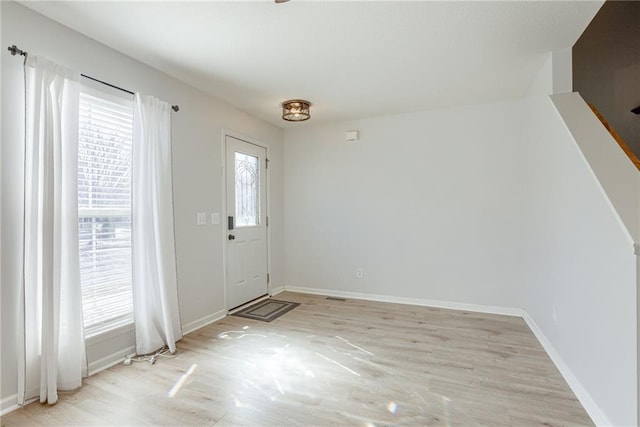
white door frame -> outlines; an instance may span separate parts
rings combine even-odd
[[[223,260],[223,270],[224,304],[225,310],[229,313],[227,293],[227,261],[228,257],[227,252],[227,238],[228,228],[227,220],[228,216],[226,174],[226,137],[229,136],[242,141],[265,149],[266,157],[269,160],[269,146],[256,139],[228,129],[222,128],[221,149],[221,193],[222,201],[221,236]],[[267,270],[268,278],[270,278],[271,264],[271,228],[268,218],[266,230],[266,242]],[[270,187],[271,183],[270,174],[270,170],[267,166],[266,173],[266,217],[270,218]],[[272,296],[272,289],[271,280],[267,280],[267,290],[268,296]]]

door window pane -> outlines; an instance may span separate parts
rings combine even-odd
[[[236,226],[255,226],[259,224],[259,219],[260,215],[259,208],[260,204],[259,195],[259,161],[258,157],[236,152],[235,155],[235,190],[236,212]]]

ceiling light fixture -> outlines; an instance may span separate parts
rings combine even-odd
[[[310,116],[310,108],[311,104],[309,101],[297,99],[289,100],[282,103],[283,112],[282,114],[282,118],[287,121],[295,121],[293,122],[309,120]]]

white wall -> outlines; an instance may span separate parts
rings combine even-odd
[[[552,87],[555,94],[572,92],[573,83],[572,82],[573,75],[572,64],[572,49],[570,48],[552,52],[551,55],[552,81]]]
[[[6,399],[16,392],[16,309],[20,279],[20,266],[22,215],[21,189],[23,141],[23,112],[22,61],[6,52],[6,45],[15,44],[33,54],[39,54],[89,75],[125,88],[150,94],[180,106],[180,112],[173,114],[173,167],[179,301],[183,326],[191,328],[198,322],[224,310],[223,266],[222,259],[223,242],[222,225],[195,226],[196,212],[222,212],[221,180],[222,176],[221,141],[223,127],[267,144],[271,161],[269,171],[271,198],[271,277],[273,286],[282,286],[282,131],[276,127],[254,118],[220,101],[29,10],[13,2],[2,2],[2,170],[2,372],[1,397]],[[99,348],[89,354],[94,359],[113,349]]]
[[[631,242],[640,242],[640,174],[636,167],[578,93],[555,94],[551,98],[553,104],[596,177],[623,225],[628,231]]]
[[[284,274],[285,286],[431,300],[506,307],[522,307],[521,283],[522,189],[522,115],[519,101],[383,117],[342,123],[285,129],[285,228]],[[345,130],[360,130],[361,140],[354,142],[345,142]],[[357,267],[364,268],[364,278],[356,279]]]
[[[557,363],[566,367],[563,373],[569,381],[596,423],[622,425],[636,425],[636,344],[635,333],[636,311],[636,262],[629,233],[621,222],[548,95],[552,93],[551,65],[548,61],[528,93],[525,129],[526,150],[525,225],[524,287],[527,312],[541,333]],[[637,185],[632,180],[625,185]]]

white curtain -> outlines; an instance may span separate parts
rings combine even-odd
[[[136,350],[137,354],[149,354],[166,344],[172,353],[176,350],[175,342],[182,338],[178,305],[174,235],[171,154],[171,105],[152,97],[136,94],[134,100],[134,124],[132,194],[132,229],[133,283]]]
[[[42,58],[29,55],[25,63],[25,90],[26,98],[25,121],[24,232],[23,282],[21,290],[19,336],[22,341],[19,347],[18,400],[21,405],[27,400],[39,396],[41,402],[56,403],[58,390],[70,390],[80,386],[85,359],[79,265],[77,195],[77,158],[79,74]]]

